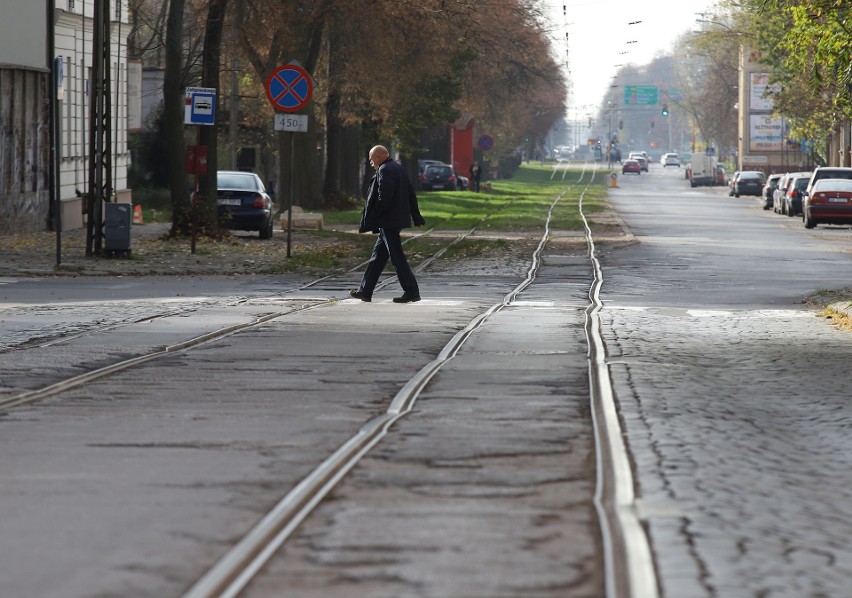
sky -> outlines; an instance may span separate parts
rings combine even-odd
[[[710,11],[716,0],[671,0],[664,2],[653,0],[543,0],[544,6],[549,9],[554,29],[554,55],[564,65],[566,56],[566,30],[568,35],[568,60],[573,88],[573,106],[569,107],[568,118],[582,117],[589,113],[594,113],[607,91],[619,69],[616,65],[623,64],[643,65],[649,63],[659,52],[670,53],[678,36],[698,28],[696,20],[702,17],[698,14]]]

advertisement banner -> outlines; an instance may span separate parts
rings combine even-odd
[[[784,126],[784,121],[781,119],[776,119],[769,115],[757,115],[753,114],[749,116],[749,152],[774,152],[783,150]]]
[[[749,105],[750,111],[772,111],[774,106],[773,101],[769,98],[764,97],[767,90],[774,91],[778,89],[778,85],[769,85],[769,73],[750,73],[750,94]]]

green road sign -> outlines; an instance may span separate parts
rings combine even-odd
[[[655,86],[625,86],[625,105],[656,105],[658,102],[658,88]]]

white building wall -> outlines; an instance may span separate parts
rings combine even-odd
[[[63,202],[62,219],[64,229],[80,228],[84,225],[80,195],[88,191],[89,113],[89,79],[92,62],[94,0],[56,0],[55,55],[64,59],[64,90],[59,102],[60,126],[60,196]],[[112,183],[116,201],[131,203],[131,192],[127,183],[127,170],[130,159],[128,145],[127,40],[130,29],[127,11],[127,0],[109,0],[111,23],[111,87]]]

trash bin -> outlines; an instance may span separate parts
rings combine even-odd
[[[130,252],[130,237],[132,204],[106,203],[105,208],[104,234],[105,250],[113,252],[118,252],[126,254]]]

